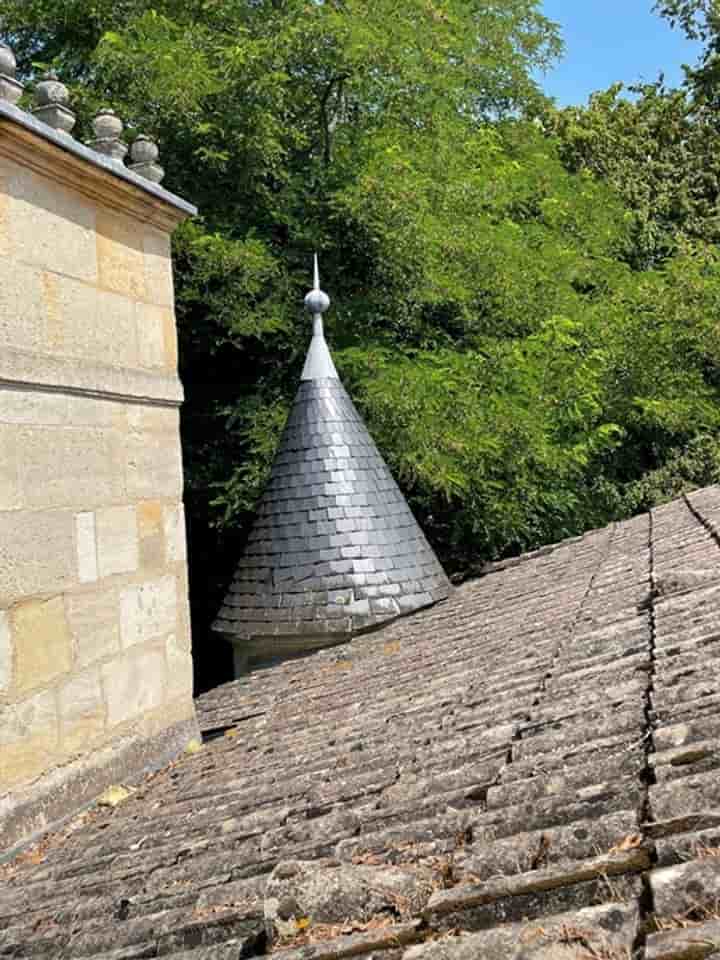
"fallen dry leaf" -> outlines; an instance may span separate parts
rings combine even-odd
[[[130,797],[133,791],[132,788],[128,788],[121,785],[114,785],[107,788],[105,792],[98,797],[97,801],[97,805],[103,807],[115,808]]]
[[[640,834],[625,835],[625,837],[610,849],[609,853],[616,853],[626,851],[641,846],[643,839]]]

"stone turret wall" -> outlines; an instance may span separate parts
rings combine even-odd
[[[183,393],[178,378],[170,244],[171,230],[194,209],[116,161],[100,155],[0,99],[0,853],[89,802],[106,787],[175,756],[195,735],[178,412]]]

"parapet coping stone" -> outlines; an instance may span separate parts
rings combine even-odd
[[[70,154],[126,182],[157,199],[175,208],[188,216],[195,216],[198,212],[197,207],[137,173],[84,145],[67,134],[59,133],[30,114],[7,102],[0,100],[0,120],[6,120],[21,126]]]

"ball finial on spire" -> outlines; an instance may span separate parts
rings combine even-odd
[[[304,302],[306,309],[314,316],[321,315],[327,311],[330,305],[330,299],[327,294],[320,289],[319,282],[319,271],[317,253],[314,256],[314,287],[306,296]]]

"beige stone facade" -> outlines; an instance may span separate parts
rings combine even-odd
[[[74,778],[78,804],[113,777],[181,749],[195,729],[178,414],[182,393],[178,378],[170,241],[171,230],[186,214],[155,188],[152,192],[42,137],[29,126],[0,117],[0,601],[0,848],[46,826],[57,815],[42,801]]]

